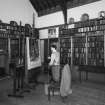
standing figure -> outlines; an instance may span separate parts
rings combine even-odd
[[[51,56],[50,60],[51,58],[49,65],[51,66],[53,79],[55,82],[59,82],[60,76],[60,55],[58,51],[55,49],[57,49],[56,45],[51,45],[51,52],[52,52]]]

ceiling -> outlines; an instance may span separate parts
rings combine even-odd
[[[97,1],[100,1],[98,0],[30,0],[31,3],[36,11],[37,11],[39,17],[40,16],[47,15],[48,14],[63,10],[67,8],[71,8],[79,6],[90,3]]]

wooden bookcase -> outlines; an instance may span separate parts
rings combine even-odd
[[[85,47],[86,43],[86,37],[84,36],[77,36],[73,37],[73,64],[76,65],[86,65],[86,45]]]
[[[72,45],[71,47],[72,43],[71,45],[72,40],[71,42],[71,36],[70,38],[66,37],[64,38],[60,38],[60,63],[63,64],[66,62],[70,63],[69,64],[73,63],[70,61],[72,60],[71,55],[72,52],[71,51]]]
[[[80,75],[80,81],[81,79],[81,72],[84,71],[86,72],[86,79],[88,79],[88,72],[99,73],[100,73],[104,74],[105,72],[105,38],[105,18],[100,18],[102,19],[93,19],[86,21],[82,22],[80,21],[73,24],[75,26],[72,28],[68,28],[67,29],[67,24],[65,29],[63,25],[62,30],[60,26],[59,32],[60,46],[60,61],[61,65],[65,64],[66,60],[71,66],[76,65],[79,67]],[[69,24],[68,26],[69,27]]]
[[[65,60],[67,57],[69,65],[70,64],[77,65],[86,65],[101,66],[105,66],[105,19],[91,19],[91,20],[83,22],[78,22],[74,23],[74,28],[66,28],[65,30],[64,25],[62,29],[61,30],[61,26],[59,30],[60,36],[59,34],[60,40],[60,47],[61,63],[62,65],[64,61],[65,63]],[[72,61],[71,59],[72,57]]]
[[[16,63],[19,64],[23,63],[24,65],[24,62],[23,62],[25,59],[25,45],[26,37],[33,37],[37,39],[38,39],[39,35],[38,33],[38,29],[33,28],[29,28],[29,30],[28,27],[24,26],[20,25],[22,24],[18,25],[15,21],[10,21],[10,23],[9,24],[5,23],[0,23],[0,50],[1,52],[5,52],[7,54],[8,58],[7,57],[8,61],[8,65],[9,64],[13,61],[12,60],[16,59]],[[27,28],[28,30],[28,31],[27,33]]]

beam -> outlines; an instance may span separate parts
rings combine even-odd
[[[53,0],[48,0],[51,5],[52,3],[55,8],[56,6],[56,2]]]
[[[41,1],[42,0],[35,0],[36,4],[39,6],[40,10],[38,11],[42,10],[46,9],[45,8]]]
[[[53,7],[55,5],[50,1],[52,0],[46,0],[46,2],[48,5],[48,7],[49,9]]]
[[[67,0],[61,0],[63,1],[60,0],[59,3],[63,12],[64,18],[64,23],[67,24]]]
[[[49,8],[48,4],[47,4],[46,0],[40,0],[40,2],[44,7],[43,11],[44,10],[45,10]]]

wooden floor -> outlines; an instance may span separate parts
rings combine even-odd
[[[105,84],[101,83],[97,83],[89,81],[85,81],[81,83],[77,82],[73,82],[72,88],[73,92],[71,95],[69,95],[65,103],[62,102],[60,96],[53,96],[52,95],[51,100],[49,103],[47,97],[44,92],[44,84],[41,84],[37,85],[35,89],[31,90],[31,92],[29,93],[25,93],[24,96],[26,97],[22,98],[11,98],[7,96],[11,91],[12,87],[12,83],[11,79],[5,79],[0,81],[0,105],[105,105]]]
[[[71,102],[74,102],[73,105],[78,105],[76,104],[81,105],[105,105],[105,85],[95,83],[85,82],[81,84],[76,84],[73,86],[73,90],[74,90],[72,95],[71,98]]]

